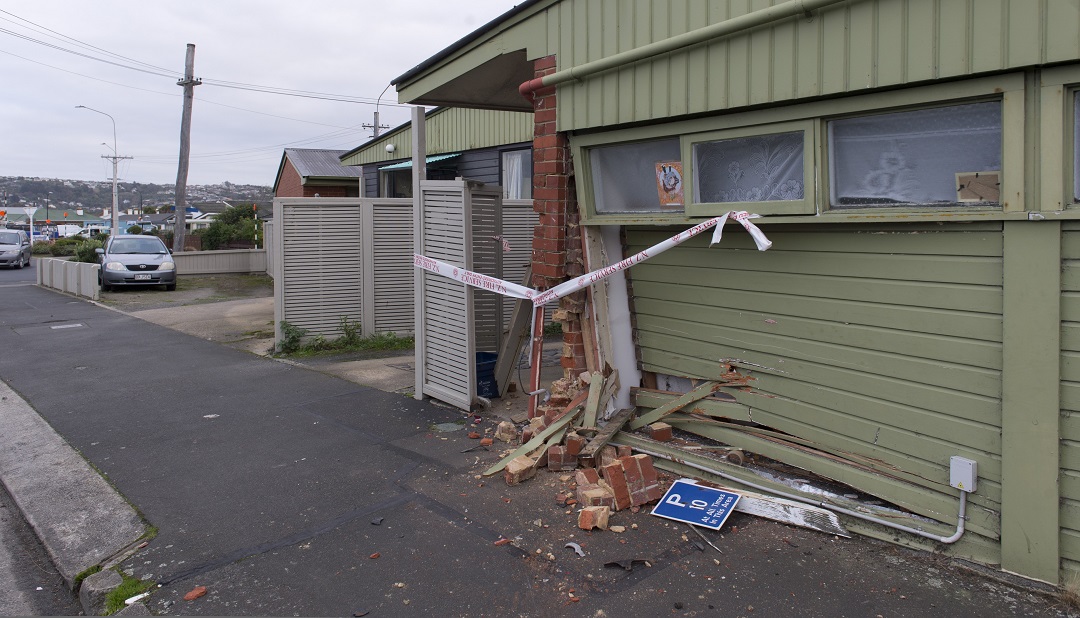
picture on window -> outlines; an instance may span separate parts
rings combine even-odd
[[[668,161],[655,164],[658,195],[661,207],[683,206],[683,182],[681,161]]]
[[[998,203],[1000,199],[1000,173],[996,171],[983,171],[981,172],[965,172],[956,174],[957,190],[957,202],[985,202]]]
[[[831,204],[833,208],[908,206],[968,206],[1000,203],[1000,175],[1002,156],[1001,103],[995,101],[872,115],[835,120],[828,123]]]

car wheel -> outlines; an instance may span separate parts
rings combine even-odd
[[[21,269],[23,266],[23,258],[20,257],[20,259],[12,264],[12,268],[15,269]]]

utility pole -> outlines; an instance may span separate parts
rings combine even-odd
[[[179,162],[175,193],[175,217],[173,251],[180,252],[184,251],[186,215],[186,187],[188,174],[190,147],[190,128],[193,100],[194,86],[202,84],[202,80],[194,78],[194,64],[195,44],[187,44],[184,78],[177,82],[184,90]]]

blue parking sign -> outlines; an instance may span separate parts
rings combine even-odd
[[[651,513],[661,517],[717,530],[721,528],[740,498],[738,494],[698,485],[688,480],[677,480],[669,489]]]

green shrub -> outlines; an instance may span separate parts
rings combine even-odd
[[[139,235],[143,234],[143,228],[138,225],[131,225],[126,231],[127,234]]]
[[[322,335],[316,335],[305,340],[308,331],[294,326],[285,321],[281,322],[282,337],[278,347],[278,353],[303,356],[326,352],[375,351],[396,350],[408,350],[414,348],[414,339],[410,337],[402,337],[390,332],[384,332],[365,337],[360,336],[361,327],[359,323],[351,322],[344,316],[340,318],[342,336],[331,340]]]
[[[58,257],[70,256],[74,255],[76,248],[82,241],[78,239],[70,238],[58,238],[51,245],[49,251],[51,255]]]
[[[286,354],[294,353],[299,350],[302,339],[307,333],[306,329],[299,328],[283,320],[280,325],[282,336],[279,345],[279,352]]]
[[[35,241],[32,245],[31,250],[33,255],[46,255],[51,254],[52,243],[48,241]]]
[[[74,250],[74,261],[89,263],[98,263],[98,257],[95,250],[103,247],[103,243],[96,239],[92,239],[83,241],[77,244]]]

